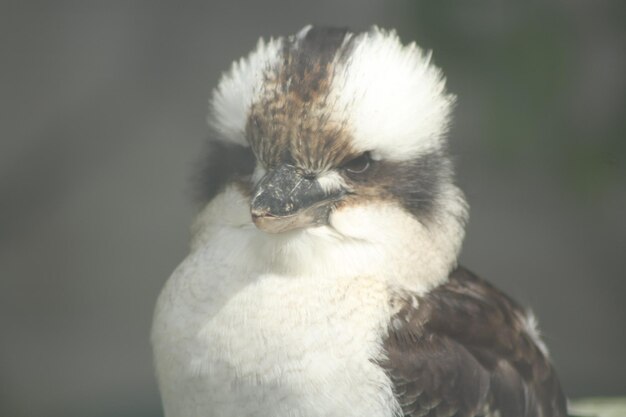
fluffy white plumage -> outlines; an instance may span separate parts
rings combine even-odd
[[[201,211],[194,225],[190,254],[169,279],[157,302],[152,337],[158,378],[167,417],[230,416],[283,417],[355,416],[389,417],[398,415],[400,407],[393,395],[391,381],[375,361],[385,358],[381,343],[394,308],[390,303],[392,292],[407,290],[421,295],[444,280],[455,263],[463,239],[466,204],[460,191],[450,182],[444,183],[438,196],[436,221],[431,224],[419,221],[394,200],[368,200],[334,210],[327,225],[271,235],[257,229],[250,219],[250,198],[236,185],[227,186]],[[442,75],[416,45],[402,46],[395,33],[376,29],[353,38],[351,58],[336,65],[328,102],[331,117],[350,132],[355,150],[371,151],[374,159],[404,161],[441,148],[454,98],[445,92]],[[210,124],[220,133],[219,140],[247,146],[246,127],[250,106],[264,96],[264,73],[279,65],[283,39],[258,42],[257,49],[223,76],[211,100]],[[326,172],[319,181],[327,189],[337,188],[342,180],[334,172]],[[253,178],[259,179],[265,171],[258,165]]]
[[[354,144],[362,151],[376,149],[378,158],[393,160],[407,160],[424,153],[439,148],[447,129],[454,96],[445,93],[445,82],[439,69],[431,64],[431,53],[425,53],[414,43],[403,46],[395,33],[376,29],[357,36],[351,60],[338,68],[339,76],[335,78],[333,90],[336,94],[336,115],[346,120],[354,133]]]
[[[244,133],[250,105],[262,94],[263,75],[266,70],[277,65],[279,60],[282,43],[281,39],[271,39],[267,42],[259,38],[256,49],[246,57],[234,62],[229,72],[224,74],[213,94],[210,105],[209,124],[222,134],[221,138],[225,138],[240,145],[249,146]]]

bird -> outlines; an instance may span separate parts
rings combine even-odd
[[[192,225],[189,254],[168,279],[156,302],[151,335],[156,375],[166,417],[351,417],[443,416],[558,417],[567,416],[565,396],[532,312],[458,263],[469,211],[465,196],[455,182],[447,138],[456,96],[448,92],[442,71],[433,63],[432,56],[414,43],[403,44],[395,31],[374,27],[356,34],[345,28],[308,25],[294,35],[259,41],[254,50],[224,73],[209,99],[210,151],[202,178],[203,203]]]

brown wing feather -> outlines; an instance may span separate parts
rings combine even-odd
[[[384,344],[388,358],[383,364],[394,385],[396,395],[406,417],[429,416],[484,416],[497,411],[501,417],[566,417],[565,400],[555,373],[549,362],[527,331],[525,312],[517,303],[489,284],[462,268],[458,268],[450,274],[449,281],[422,297],[418,297],[417,308],[413,307],[409,296],[402,300],[398,313],[393,317],[389,327],[389,335]]]

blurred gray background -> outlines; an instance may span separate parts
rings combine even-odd
[[[254,46],[258,37],[293,33],[308,23],[343,25],[360,31],[374,24],[396,28],[405,42],[413,40],[434,52],[434,60],[447,74],[449,89],[460,96],[450,145],[457,162],[458,179],[473,207],[461,261],[535,310],[569,396],[626,394],[626,218],[626,83],[626,3],[621,0],[499,1],[268,1],[190,3],[146,1],[0,2],[0,415],[9,417],[38,416],[161,416],[148,339],[153,305],[162,284],[187,252],[188,227],[195,211],[189,182],[205,145],[207,99],[221,72]]]

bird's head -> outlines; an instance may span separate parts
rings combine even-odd
[[[209,120],[220,146],[249,152],[248,158],[238,163],[221,163],[243,186],[249,198],[250,218],[259,230],[272,234],[326,228],[343,237],[376,241],[382,235],[410,233],[416,227],[429,235],[441,234],[453,241],[455,258],[462,238],[466,212],[463,196],[453,184],[451,164],[447,155],[445,138],[454,97],[446,92],[444,80],[439,69],[431,64],[431,57],[413,44],[403,46],[395,33],[375,28],[361,34],[354,34],[342,29],[308,27],[294,36],[259,42],[257,48],[246,58],[234,63],[230,71],[224,74],[212,97]]]

